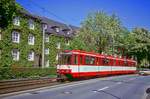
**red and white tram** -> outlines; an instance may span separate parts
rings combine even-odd
[[[91,52],[87,52],[78,50],[65,50],[64,52],[60,53],[59,58],[59,63],[57,66],[57,70],[58,76],[60,79],[64,79],[64,77],[69,78],[67,79],[78,78],[90,77],[101,76],[113,75],[124,74],[128,74],[135,73],[136,71],[136,61],[131,59],[122,58],[111,56],[99,54]]]

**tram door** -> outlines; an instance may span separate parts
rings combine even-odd
[[[79,77],[82,76],[81,73],[82,68],[81,70],[82,67],[83,69],[83,55],[79,55],[79,66],[78,64],[79,70],[78,68],[79,72]]]
[[[78,54],[74,54],[74,64],[76,68],[75,69],[76,73],[77,71],[77,75],[78,77],[80,72],[79,61],[79,55]]]

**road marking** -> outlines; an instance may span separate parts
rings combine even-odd
[[[110,88],[107,86],[105,87],[97,90],[100,91]]]
[[[117,82],[119,83],[115,83],[118,84],[122,84],[122,82]]]
[[[128,80],[135,80],[137,78],[131,78]]]

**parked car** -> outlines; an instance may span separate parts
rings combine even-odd
[[[150,69],[145,69],[141,70],[137,73],[140,75],[141,75],[145,76],[150,75]]]

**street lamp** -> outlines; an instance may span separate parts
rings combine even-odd
[[[47,24],[43,23],[42,28],[42,35],[43,39],[42,40],[42,68],[46,67],[45,66],[45,31],[47,28]]]

